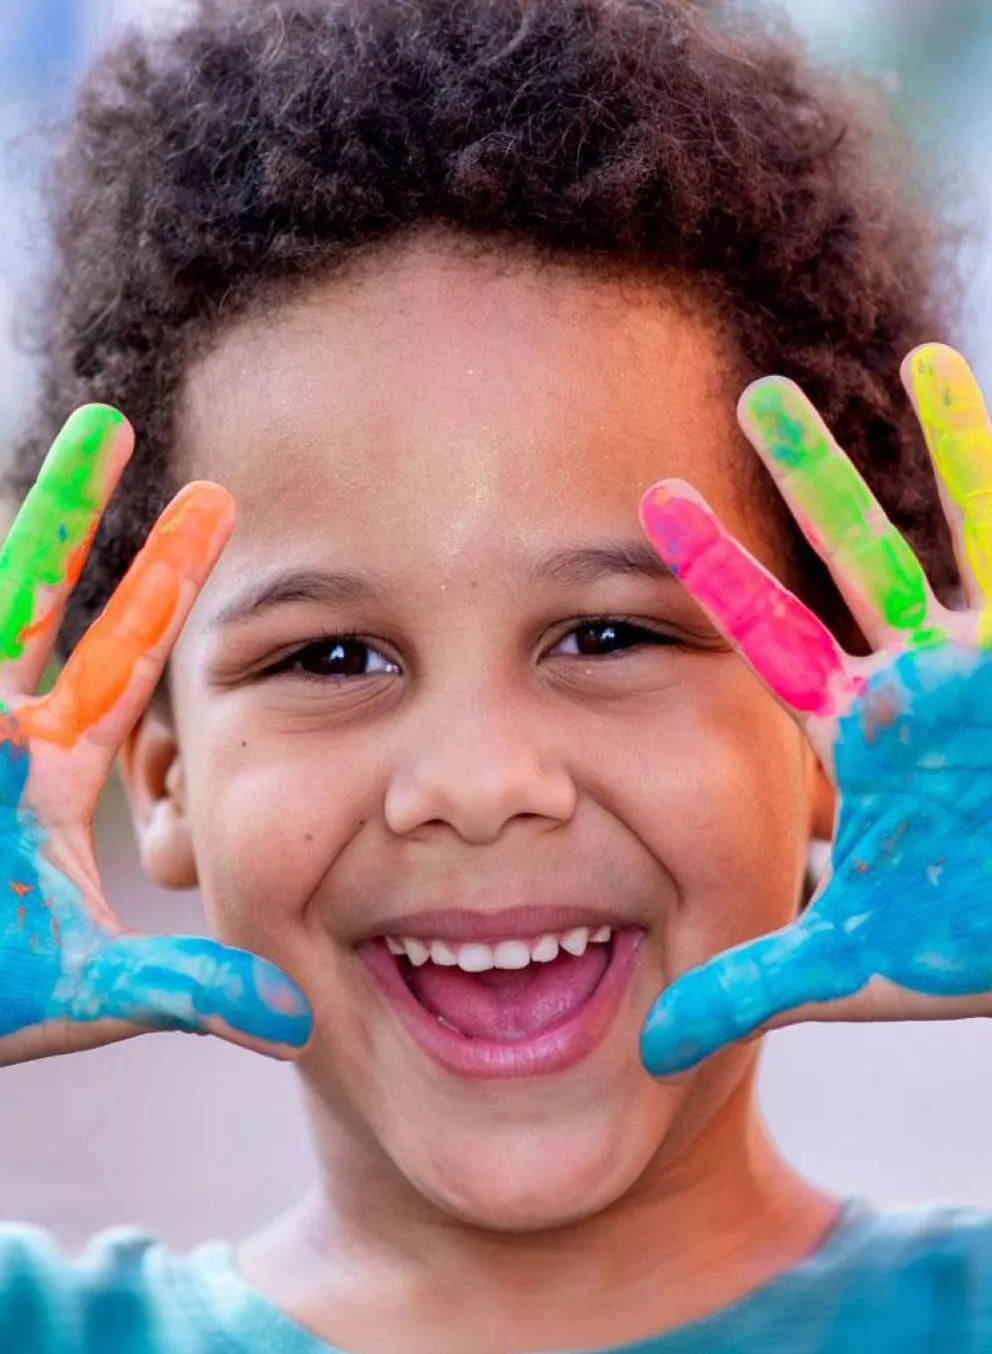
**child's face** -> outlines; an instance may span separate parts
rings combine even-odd
[[[306,299],[231,334],[190,375],[183,424],[184,472],[224,483],[239,503],[239,524],[179,643],[172,671],[178,761],[159,715],[145,721],[132,765],[155,807],[144,812],[145,857],[160,880],[184,882],[194,864],[217,933],[274,959],[303,985],[315,1006],[316,1040],[303,1061],[328,1153],[370,1182],[407,1179],[421,1196],[478,1223],[509,1227],[544,1226],[600,1210],[700,1134],[751,1071],[751,1050],[734,1048],[676,1086],[653,1083],[638,1061],[638,1030],[651,1001],[671,978],[719,949],[786,922],[796,909],[816,793],[816,768],[798,731],[681,589],[659,569],[616,567],[618,546],[640,561],[639,496],[658,477],[688,478],[747,546],[772,559],[740,469],[747,454],[733,419],[735,388],[719,331],[655,291],[421,244],[312,291]],[[476,974],[390,955],[385,935],[443,940],[537,938],[584,924],[613,927],[612,941],[524,969]]]

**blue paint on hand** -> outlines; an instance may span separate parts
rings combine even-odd
[[[205,1029],[208,1021],[221,1023],[248,1036],[274,1043],[301,1046],[309,1036],[312,1020],[307,1002],[300,991],[275,965],[248,952],[229,947],[209,938],[122,935],[98,947],[82,966],[65,995],[66,1014],[75,1021],[111,1017],[152,1028],[198,1031]]]
[[[312,1017],[304,994],[284,973],[268,961],[205,937],[145,937],[115,933],[92,918],[79,885],[45,856],[46,832],[25,799],[30,763],[29,749],[17,734],[15,717],[4,712],[0,751],[0,1037],[54,1020],[90,1021],[112,1017],[150,1028],[198,1031],[230,1029],[248,1038],[301,1048],[311,1033]]]
[[[728,1044],[751,1034],[773,1017],[804,1005],[852,996],[877,975],[911,992],[943,997],[992,993],[992,654],[949,644],[903,652],[871,678],[839,723],[835,757],[840,804],[829,882],[797,921],[779,931],[729,950],[677,979],[655,1002],[641,1032],[641,1054],[647,1070],[657,1077],[683,1071]]]

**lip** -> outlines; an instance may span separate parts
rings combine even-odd
[[[506,939],[530,939],[551,932],[561,932],[581,926],[588,926],[593,929],[608,925],[618,930],[631,925],[630,920],[611,915],[604,910],[571,906],[532,906],[515,907],[490,913],[460,909],[421,911],[404,914],[377,925],[376,931],[362,938],[366,941],[386,935],[443,940],[458,943],[480,942],[494,944]]]
[[[564,1022],[528,1040],[496,1041],[469,1038],[445,1027],[426,1010],[408,988],[397,963],[380,938],[360,943],[357,951],[392,1010],[422,1050],[446,1070],[464,1079],[507,1079],[548,1075],[568,1070],[591,1055],[606,1036],[628,992],[645,930],[628,925],[614,932],[609,963],[594,991]],[[509,938],[502,924],[507,914],[500,913],[500,938]],[[438,938],[437,930],[424,932]],[[454,914],[445,914],[450,925]],[[534,935],[533,929],[519,934]]]

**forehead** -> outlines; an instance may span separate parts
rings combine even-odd
[[[741,442],[736,429],[730,348],[716,324],[656,287],[586,276],[576,270],[419,244],[310,288],[303,296],[230,332],[188,376],[180,427],[185,474],[223,482],[237,498],[240,521],[225,560],[230,567],[249,548],[255,564],[285,562],[281,555],[360,550],[371,565],[403,555],[409,568],[414,540],[421,559],[497,562],[501,554],[538,552],[590,531],[637,532],[638,497],[655,479],[675,475],[692,481],[744,537]]]

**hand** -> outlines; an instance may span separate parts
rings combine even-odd
[[[0,552],[0,1064],[89,1047],[157,1028],[205,1032],[278,1056],[288,1056],[306,1041],[312,1021],[300,990],[270,962],[202,937],[143,937],[124,933],[105,899],[94,857],[91,825],[95,801],[120,746],[152,695],[180,629],[233,526],[234,506],[226,491],[210,483],[189,484],[167,507],[107,607],[79,644],[51,692],[39,698],[33,694],[46,664],[66,598],[80,570],[103,509],[134,446],[130,427],[115,410],[95,404],[76,411],[59,435]]]
[[[875,651],[868,657],[850,657],[806,607],[774,580],[727,532],[691,488],[674,480],[654,486],[641,501],[642,524],[659,553],[769,689],[798,721],[837,787],[839,798],[830,869],[809,906],[792,925],[718,955],[670,984],[653,1006],[642,1031],[642,1056],[649,1072],[661,1076],[687,1069],[721,1047],[766,1028],[800,1021],[966,1017],[992,1014],[992,431],[980,392],[964,360],[951,349],[929,344],[908,356],[902,372],[925,433],[954,540],[968,610],[949,611],[936,600],[914,556],[798,388],[779,377],[760,381],[744,392],[739,413],[746,432]]]

